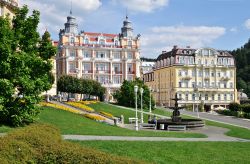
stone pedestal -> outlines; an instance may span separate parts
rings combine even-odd
[[[175,122],[181,122],[181,117],[179,116],[172,116],[172,121]]]

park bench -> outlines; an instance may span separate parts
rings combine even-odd
[[[167,129],[169,130],[167,131],[186,131],[186,125],[168,125]]]
[[[130,116],[129,121],[130,124],[135,122],[136,120],[136,118],[131,118]],[[138,118],[137,117],[137,119],[138,119]]]
[[[152,128],[156,129],[156,125],[155,124],[141,123],[139,125],[140,129],[147,128]]]

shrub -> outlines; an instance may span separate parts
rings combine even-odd
[[[143,162],[108,154],[94,149],[84,147],[67,141],[63,141],[60,134],[59,130],[52,126],[43,124],[37,124],[16,130],[12,132],[6,136],[1,138],[0,143],[0,159],[2,164],[15,163],[145,163]]]
[[[246,113],[250,113],[250,104],[243,104],[242,106],[241,104],[242,111]]]
[[[240,104],[236,103],[230,103],[229,106],[229,110],[232,111],[237,111],[235,112],[240,111]]]

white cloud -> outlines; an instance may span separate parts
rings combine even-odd
[[[238,31],[237,27],[233,27],[228,31],[233,32],[238,32]]]
[[[177,45],[181,47],[190,46],[194,48],[197,48],[207,46],[213,42],[215,40],[225,34],[226,30],[224,27],[220,27],[214,26],[215,27],[205,26],[186,26],[180,25],[182,26],[165,26],[155,27],[151,28],[149,33],[142,35],[141,43],[142,47],[142,56],[146,56],[149,57],[153,55],[152,57],[156,57],[160,54],[162,50],[170,50],[173,45]],[[154,54],[157,52],[159,54]]]
[[[168,5],[169,0],[113,0],[113,3],[118,2],[120,3],[127,8],[132,11],[141,12],[152,12],[157,9],[164,7]]]
[[[60,0],[59,4],[57,0],[35,0],[37,1],[29,0],[23,0],[19,2],[21,6],[25,4],[29,6],[30,12],[33,10],[37,10],[40,11],[41,16],[40,17],[40,22],[38,27],[38,31],[42,34],[47,28],[50,33],[57,34],[59,33],[59,29],[64,27],[63,26],[63,25],[66,21],[66,16],[68,16],[70,11],[71,5],[71,1],[67,0]],[[80,23],[83,21],[82,16],[84,13],[94,11],[96,10],[102,5],[101,0],[72,0],[73,15],[77,17],[77,22]]]
[[[248,29],[250,29],[250,19],[247,19],[245,22],[245,27]]]

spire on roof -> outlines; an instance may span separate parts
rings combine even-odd
[[[70,11],[70,15],[72,15],[72,0],[71,1],[71,6]]]

